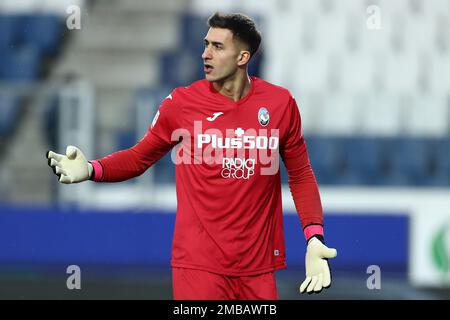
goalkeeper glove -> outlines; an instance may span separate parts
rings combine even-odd
[[[331,275],[327,259],[336,257],[337,253],[336,249],[329,248],[323,244],[323,242],[314,236],[308,242],[305,260],[306,274],[306,278],[300,286],[300,293],[305,293],[305,289],[307,293],[320,293],[323,288],[328,288],[331,284]]]
[[[84,155],[78,147],[71,146],[66,147],[66,155],[56,153],[52,151],[48,151],[46,155],[48,160],[48,164],[53,170],[56,175],[59,176],[59,182],[66,184],[76,183],[81,182],[87,180],[91,177],[93,170],[92,166],[86,159]]]

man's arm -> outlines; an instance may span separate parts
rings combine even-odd
[[[322,288],[328,288],[331,284],[331,275],[327,259],[334,258],[337,254],[337,250],[327,248],[324,241],[323,222],[323,214],[319,191],[313,170],[310,163],[305,141],[301,131],[301,120],[299,111],[295,100],[291,96],[287,112],[290,120],[286,139],[280,151],[281,156],[285,164],[288,174],[289,185],[294,202],[302,224],[304,235],[307,242],[307,250],[305,260],[306,274],[306,278],[300,286],[300,292],[317,293],[321,292]]]
[[[146,135],[135,145],[129,149],[118,151],[97,160],[87,161],[81,150],[73,146],[68,146],[65,155],[56,153],[52,151],[47,152],[48,163],[55,173],[59,178],[59,182],[68,184],[81,182],[89,179],[98,182],[119,182],[139,176],[171,149],[171,148],[180,141],[172,141],[172,133],[179,125],[180,113],[177,105],[173,101],[172,95],[164,99]]]
[[[302,147],[302,151],[296,156],[289,158],[283,158],[284,163],[288,174],[288,179],[289,185],[294,202],[301,221],[306,241],[308,241],[311,237],[316,236],[320,238],[324,236],[323,229],[323,219],[322,206],[317,183],[309,159],[306,147]],[[301,140],[301,144],[304,144],[302,136]]]
[[[139,176],[171,149],[172,145],[165,143],[158,138],[150,135],[145,137],[134,146],[128,149],[115,152],[100,159],[91,161],[87,161],[81,150],[73,146],[68,146],[66,150],[66,155],[58,154],[52,151],[47,152],[48,163],[55,173],[59,178],[59,182],[67,184],[76,183],[88,180],[92,180],[98,182],[115,182],[124,181]]]
[[[97,182],[118,182],[127,180],[138,176],[143,173],[158,160],[163,156],[172,148],[172,144],[168,144],[162,141],[157,137],[149,133],[145,137],[134,146],[128,149],[119,151],[97,160],[91,161],[94,169],[91,179]]]
[[[300,287],[300,292],[319,293],[324,288],[328,288],[331,284],[331,274],[327,259],[336,257],[337,253],[336,249],[331,249],[325,246],[323,228],[323,219],[322,208],[318,188],[315,177],[308,158],[307,150],[305,149],[298,157],[290,158],[284,161],[288,172],[289,184],[296,208],[301,220],[306,241],[307,241],[307,251],[305,259],[306,277]]]

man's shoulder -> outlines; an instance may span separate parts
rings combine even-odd
[[[186,86],[180,86],[176,88],[173,90],[173,94],[182,97],[186,95],[190,95],[198,93],[204,92],[209,89],[208,82],[206,79],[201,79],[203,80],[198,80]]]
[[[270,94],[280,98],[289,99],[293,96],[291,92],[286,88],[279,85],[274,84],[266,80],[256,77],[252,77],[252,78],[255,82],[259,91],[270,93]]]
[[[209,87],[207,83],[203,79],[186,86],[175,87],[167,97],[163,99],[162,106],[169,106],[173,110],[178,110],[175,112],[179,112],[187,106],[192,105],[197,106],[199,101],[203,100],[206,94]]]

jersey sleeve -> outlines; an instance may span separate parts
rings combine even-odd
[[[287,114],[285,118],[286,120],[287,128],[285,129],[286,133],[285,139],[280,151],[283,159],[288,159],[297,157],[306,151],[306,146],[302,132],[301,127],[301,119],[298,107],[294,98],[292,95],[290,95],[286,112]]]
[[[321,201],[317,183],[313,170],[311,166],[305,141],[301,128],[301,119],[299,110],[296,101],[291,95],[287,107],[287,115],[285,118],[288,123],[286,130],[286,135],[280,148],[280,153],[287,170],[290,190],[298,213],[300,218],[306,240],[308,240],[313,236],[318,236],[323,237],[323,214]]]
[[[173,146],[179,142],[178,138],[171,138],[176,136],[175,132],[182,127],[182,108],[180,102],[180,98],[176,89],[171,94],[164,99],[159,108],[148,131],[146,136],[158,138],[163,142],[172,146]]]
[[[148,168],[167,153],[174,145],[178,143],[178,140],[172,141],[172,134],[180,125],[180,117],[181,113],[178,105],[174,102],[172,94],[163,100],[145,136],[131,148],[124,150],[118,151],[99,159],[91,161],[94,171],[91,179],[97,182],[115,182],[127,180],[140,175],[145,172]]]

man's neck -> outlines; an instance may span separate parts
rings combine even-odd
[[[214,88],[221,94],[225,96],[230,98],[236,102],[247,95],[250,89],[251,85],[251,81],[247,73],[246,73],[241,76],[237,75],[233,78],[229,79],[219,82],[213,82]]]

